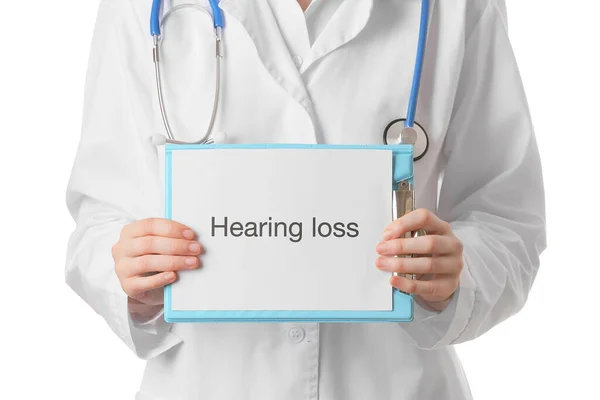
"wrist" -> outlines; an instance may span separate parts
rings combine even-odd
[[[157,305],[149,305],[138,301],[132,298],[128,297],[128,310],[131,318],[134,322],[139,323],[145,323],[154,318],[161,312],[163,308],[163,304]]]
[[[420,306],[429,311],[434,312],[443,312],[449,305],[453,298],[455,293],[454,292],[451,296],[444,300],[440,301],[429,301],[424,299],[418,295],[415,296],[415,300]]]

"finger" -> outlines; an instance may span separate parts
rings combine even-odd
[[[389,224],[385,229],[383,236],[384,240],[388,240],[394,238],[399,238],[403,237],[409,232],[417,231],[423,229],[429,234],[436,234],[443,235],[451,232],[451,227],[447,222],[442,220],[433,213],[426,209],[417,209],[403,216]]]
[[[430,254],[437,255],[441,255],[458,253],[462,251],[462,246],[459,240],[452,236],[428,235],[414,238],[398,239],[394,239],[382,242],[377,245],[377,252],[383,256],[405,255],[418,254],[425,255]]]
[[[145,302],[143,299],[146,293],[156,289],[159,289],[167,285],[172,283],[176,280],[177,276],[175,272],[164,272],[153,275],[143,277],[141,276],[137,276],[126,279],[122,282],[122,288],[129,297]]]
[[[124,245],[125,249],[125,255],[131,257],[136,257],[151,254],[176,255],[182,255],[197,256],[203,252],[203,249],[199,242],[156,236],[146,236],[143,237],[132,239]]]
[[[454,274],[460,270],[460,265],[454,257],[419,257],[415,258],[405,257],[379,257],[376,262],[376,267],[384,271],[393,272],[404,274],[429,274],[433,275],[442,274]]]
[[[182,224],[168,219],[158,218],[149,218],[147,219],[140,220],[126,226],[122,230],[121,237],[130,238],[137,238],[151,235],[164,237],[186,239],[191,240],[197,237],[192,229]]]
[[[202,264],[197,256],[182,256],[160,255],[145,255],[143,256],[126,258],[121,261],[118,269],[123,272],[123,276],[126,278],[137,276],[153,272],[162,272],[186,270],[191,270],[197,268]]]
[[[390,278],[390,284],[397,289],[403,292],[422,296],[430,301],[443,301],[451,296],[456,286],[456,278],[443,278],[425,281],[409,279],[401,276],[394,276]]]

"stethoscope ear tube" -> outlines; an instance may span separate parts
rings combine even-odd
[[[213,16],[203,7],[197,4],[187,3],[180,4],[170,9],[161,20],[160,15],[162,0],[153,0],[151,18],[151,31],[154,39],[153,58],[155,69],[155,75],[157,95],[162,118],[167,136],[167,143],[180,144],[206,144],[215,142],[215,138],[211,138],[219,106],[221,72],[222,42],[223,15],[221,10],[218,5],[218,0],[209,0],[213,12]],[[215,88],[214,95],[213,110],[209,124],[205,133],[200,140],[193,142],[185,142],[176,140],[170,125],[164,100],[160,61],[160,48],[162,40],[161,29],[172,14],[185,8],[191,8],[205,13],[213,22],[215,34],[215,43],[216,53],[215,62]]]

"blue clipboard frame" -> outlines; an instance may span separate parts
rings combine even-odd
[[[399,291],[390,286],[393,296],[393,309],[389,311],[302,311],[270,310],[266,311],[254,310],[194,310],[172,310],[172,285],[167,285],[164,290],[164,320],[170,323],[195,322],[213,323],[218,322],[310,322],[314,323],[325,322],[349,323],[354,322],[412,322],[414,315],[414,301],[412,296]],[[412,184],[414,179],[413,164],[413,145],[331,145],[309,144],[237,144],[195,145],[165,144],[165,174],[164,178],[165,192],[164,216],[168,219],[172,219],[172,153],[178,151],[202,151],[216,149],[357,149],[391,151],[393,156],[393,180],[391,190],[396,190],[399,182],[406,180]]]

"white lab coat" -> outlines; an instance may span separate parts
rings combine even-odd
[[[82,136],[68,189],[67,203],[78,226],[69,242],[66,281],[108,324],[136,355],[148,361],[138,398],[145,400],[211,399],[431,400],[472,398],[453,345],[476,338],[524,307],[545,245],[544,193],[538,152],[523,87],[508,38],[503,0],[434,1],[417,120],[427,128],[431,141],[428,155],[416,165],[417,206],[430,209],[452,224],[455,234],[463,241],[465,265],[458,290],[446,311],[435,313],[417,307],[415,322],[408,324],[166,324],[160,316],[142,325],[131,320],[110,253],[123,226],[141,218],[162,216],[160,159],[148,137],[163,132],[155,91],[148,20],[150,0],[102,0],[89,65]],[[345,0],[310,48],[295,0],[222,0],[226,20],[222,102],[215,129],[227,132],[231,142],[330,143],[381,144],[384,127],[393,119],[404,118],[412,76],[421,0]],[[163,59],[168,88],[166,95],[174,130],[181,140],[201,137],[209,120],[214,82],[214,52],[209,20],[198,12],[178,15],[166,29]]]

